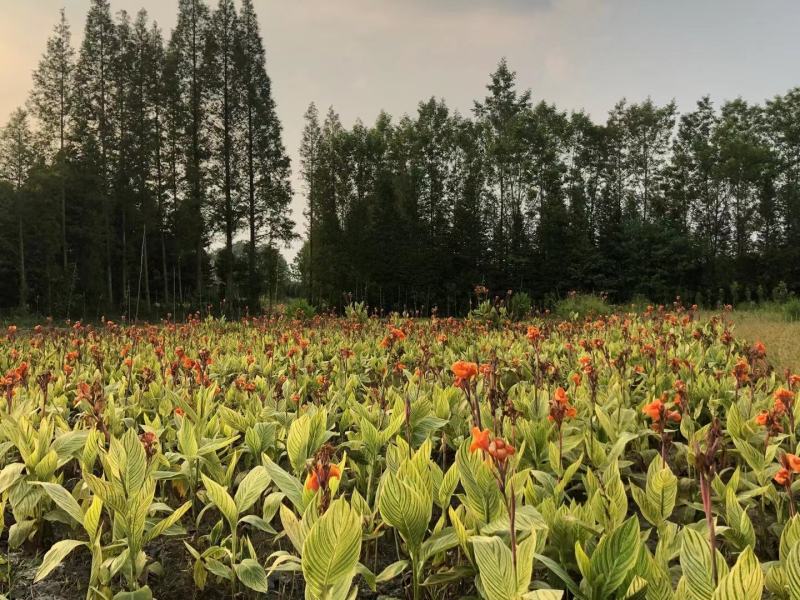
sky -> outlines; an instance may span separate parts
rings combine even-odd
[[[444,98],[451,107],[468,114],[475,99],[483,98],[488,77],[502,56],[517,73],[520,88],[532,90],[534,101],[544,100],[566,110],[583,109],[599,122],[623,96],[634,103],[650,96],[659,104],[675,99],[680,110],[688,110],[706,93],[718,102],[739,96],[757,103],[800,84],[800,3],[796,0],[254,0],[267,53],[267,66],[284,132],[284,140],[296,174],[304,111],[313,100],[323,114],[332,105],[347,126],[359,118],[371,124],[382,108],[395,117],[414,113],[419,102],[432,96]],[[79,46],[89,0],[0,0],[0,125],[6,122],[11,111],[25,102],[31,86],[31,77],[63,5],[72,28],[74,46]],[[144,7],[168,35],[176,20],[177,0],[111,0],[112,11],[125,10],[132,14]],[[302,187],[295,177],[294,219],[302,222]]]

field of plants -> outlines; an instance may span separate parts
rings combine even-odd
[[[800,376],[771,366],[768,346],[739,339],[728,312],[706,318],[678,304],[629,314],[561,321],[546,316],[525,322],[437,319],[374,318],[355,307],[345,317],[251,318],[236,322],[195,316],[184,322],[153,325],[52,323],[25,330],[11,326],[0,338],[0,505],[4,514],[0,584],[7,597],[145,600],[152,598],[423,598],[704,600],[758,598],[800,599],[800,525],[795,500],[799,468],[794,407]]]

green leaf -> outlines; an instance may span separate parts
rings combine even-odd
[[[43,579],[54,569],[59,566],[69,553],[79,546],[88,546],[84,541],[67,539],[55,543],[48,551],[45,555],[42,563],[37,571],[34,582],[37,582]]]
[[[715,586],[712,578],[710,546],[701,533],[691,528],[685,528],[682,533],[682,541],[680,557],[680,562],[686,581],[687,589],[691,600],[710,600],[715,590]],[[724,564],[724,561],[718,559],[717,564]],[[723,573],[719,572],[722,578]]]
[[[670,517],[674,509],[677,496],[678,483],[677,478],[667,466],[662,466],[661,458],[657,457],[652,461],[648,471],[646,489],[646,496],[655,513],[657,522],[649,521],[654,525],[660,525]]]
[[[33,482],[43,488],[47,494],[60,509],[64,510],[74,520],[80,525],[84,525],[84,515],[80,506],[73,496],[64,488],[60,484],[41,482]]]
[[[788,584],[790,600],[800,600],[800,542],[796,542],[785,558],[783,566]]]
[[[122,440],[122,445],[124,449],[124,459],[120,461],[121,476],[124,482],[125,488],[129,495],[136,494],[143,487],[147,474],[147,457],[143,446],[141,442],[133,429],[128,429]]]
[[[378,505],[382,519],[389,525],[395,528],[409,545],[415,549],[419,547],[425,535],[432,510],[432,505],[414,484],[414,480],[404,481],[390,471],[386,471],[382,483]]]
[[[760,565],[751,548],[747,547],[739,556],[735,565],[726,576],[722,577],[716,590],[712,596],[712,600],[758,599],[762,597],[764,582],[764,575]]]
[[[209,499],[217,507],[228,522],[231,530],[235,527],[238,520],[238,511],[235,502],[228,493],[227,490],[204,474],[201,475]]]
[[[605,534],[592,554],[589,569],[589,579],[599,598],[608,598],[621,586],[636,563],[639,551],[639,527],[636,517],[631,517],[620,527],[615,530],[611,535]]]
[[[234,569],[237,577],[244,585],[253,590],[260,593],[268,593],[268,584],[266,572],[259,562],[252,558],[248,558],[235,565]]]
[[[152,600],[153,598],[152,593],[149,586],[144,586],[134,591],[121,591],[114,595],[113,600]]]
[[[157,523],[148,531],[145,537],[145,542],[152,540],[161,535],[168,529],[177,523],[184,514],[192,507],[192,501],[188,501],[168,516]]]
[[[521,597],[525,600],[561,600],[563,597],[563,591],[559,590],[536,590],[526,593]]]
[[[361,522],[358,515],[342,498],[333,502],[327,511],[312,526],[303,544],[302,561],[302,568],[307,588],[311,591],[314,597],[323,598],[333,590],[348,588],[354,576],[360,554],[362,539]]]
[[[256,466],[243,478],[238,487],[234,498],[237,509],[240,514],[248,510],[258,499],[270,483],[271,479],[267,470],[262,466]]]
[[[513,600],[517,597],[516,580],[514,571],[511,551],[499,537],[473,536],[471,540],[478,568],[479,576],[483,589],[483,594],[487,600]]]
[[[92,542],[96,538],[100,521],[102,515],[103,501],[97,496],[93,496],[92,501],[84,516],[84,527]]]
[[[408,560],[399,560],[384,568],[375,578],[375,583],[384,583],[390,581],[403,572],[408,568],[410,564]]]
[[[303,495],[303,486],[298,479],[294,477],[275,463],[264,453],[262,459],[264,466],[272,480],[281,492],[285,494],[298,512],[302,512],[304,508]]]

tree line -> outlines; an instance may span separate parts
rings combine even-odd
[[[14,111],[0,136],[0,275],[7,285],[0,287],[0,306],[34,309],[47,314],[87,314],[148,312],[157,304],[161,315],[177,305],[199,305],[221,299],[257,305],[260,298],[274,296],[277,274],[287,272],[279,249],[295,236],[288,206],[291,199],[290,169],[265,63],[265,53],[252,0],[242,0],[239,10],[232,0],[220,0],[212,10],[203,0],[179,0],[176,26],[167,39],[143,9],[133,18],[124,11],[113,15],[108,0],[92,0],[80,48],[74,48],[63,9],[33,77],[33,88],[27,105]],[[212,240],[221,240],[219,252],[210,250]]]
[[[715,106],[707,96],[681,115],[674,104],[620,101],[600,124],[581,111],[563,111],[520,89],[505,59],[491,75],[485,94],[465,116],[434,97],[419,104],[416,114],[394,119],[382,112],[374,124],[345,127],[332,107],[323,117],[312,103],[307,110],[298,168],[306,201],[306,232],[291,272],[280,251],[292,238],[290,162],[284,147],[253,1],[219,0],[213,9],[202,0],[179,0],[177,22],[167,39],[145,12],[112,14],[108,0],[92,0],[80,48],[74,48],[63,11],[36,70],[29,102],[14,112],[0,134],[0,299],[0,305],[51,314],[160,314],[219,301],[254,311],[283,295],[288,280],[317,307],[337,307],[354,300],[389,309],[465,313],[478,285],[496,295],[522,290],[544,304],[573,290],[605,293],[618,302],[642,295],[656,302],[682,298],[705,305],[763,296],[774,288],[796,292],[800,278],[800,88],[757,105],[738,98]]]
[[[308,109],[302,147],[302,176],[307,197],[307,238],[295,263],[307,294],[318,304],[339,305],[351,299],[395,309],[464,313],[470,306],[472,286],[481,285],[502,298],[510,290],[526,292],[545,304],[574,290],[604,293],[620,303],[639,295],[661,303],[681,298],[704,305],[763,297],[777,287],[796,291],[800,280],[800,88],[757,105],[737,98],[717,106],[704,96],[691,111],[679,115],[674,102],[659,106],[649,99],[639,103],[620,101],[599,124],[583,112],[565,112],[546,102],[534,102],[530,91],[519,91],[514,73],[503,60],[490,78],[485,98],[475,102],[470,115],[461,115],[435,97],[420,103],[416,114],[395,120],[382,113],[371,127],[359,122],[346,129],[332,109],[322,119],[314,105]]]

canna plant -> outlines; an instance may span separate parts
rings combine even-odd
[[[59,508],[85,530],[88,540],[63,539],[48,551],[36,576],[37,580],[44,578],[63,561],[70,552],[82,546],[87,547],[93,556],[87,598],[108,598],[112,592],[115,577],[120,574],[125,582],[125,589],[113,595],[114,600],[147,600],[153,596],[149,588],[142,580],[147,571],[146,544],[175,528],[192,503],[187,502],[162,519],[153,519],[150,515],[163,510],[163,506],[154,502],[156,484],[152,474],[155,461],[155,438],[145,432],[140,440],[131,429],[121,439],[112,438],[109,450],[101,449],[98,454],[105,475],[101,478],[89,473],[84,473],[84,484],[87,489],[81,491],[80,498],[87,490],[92,492],[84,501],[85,508],[81,507],[74,492],[70,493],[59,484],[43,482],[38,484]],[[110,523],[108,540],[103,537],[104,514]]]

